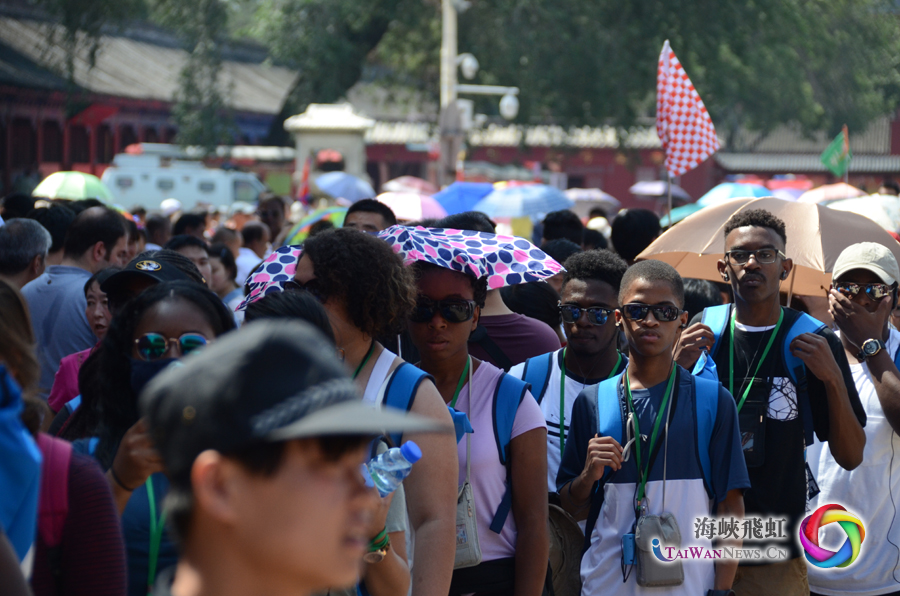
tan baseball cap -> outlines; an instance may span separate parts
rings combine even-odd
[[[838,280],[846,272],[857,269],[868,270],[875,274],[886,284],[893,284],[900,280],[900,268],[894,255],[888,248],[880,244],[872,242],[865,242],[852,245],[843,250],[835,263],[833,270],[833,280]]]

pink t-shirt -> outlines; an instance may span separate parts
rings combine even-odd
[[[53,412],[57,412],[69,402],[80,394],[78,379],[80,367],[90,354],[93,348],[85,350],[66,356],[60,360],[60,365],[55,375],[54,382],[48,397],[48,404]]]
[[[489,526],[506,490],[506,470],[500,461],[493,429],[493,398],[502,370],[486,362],[482,362],[472,377],[472,406],[470,402],[468,383],[461,389],[455,409],[467,413],[474,431],[470,436],[472,461],[470,481],[474,495],[478,533],[483,561],[514,557],[517,531],[513,513],[509,514],[500,535],[490,530]],[[546,428],[544,417],[535,399],[528,392],[519,406],[513,427],[512,438],[537,428]],[[466,438],[458,442],[459,472],[459,486],[464,483],[466,472]]]

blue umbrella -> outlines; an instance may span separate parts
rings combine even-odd
[[[716,186],[698,199],[697,204],[703,206],[709,206],[719,204],[735,198],[756,197],[763,197],[772,196],[772,191],[758,184],[736,183],[723,183]]]
[[[660,225],[663,227],[667,227],[684,219],[695,212],[702,210],[704,206],[699,204],[699,203],[689,203],[672,209],[671,213],[660,218]]]
[[[573,201],[557,188],[541,184],[530,184],[532,185],[513,186],[495,190],[473,206],[473,210],[482,212],[491,217],[521,217],[567,209],[573,206]]]
[[[454,182],[447,187],[434,195],[433,198],[438,201],[448,214],[455,214],[473,210],[474,206],[483,198],[495,190],[492,183],[468,182]]]
[[[377,195],[371,185],[363,180],[344,172],[337,171],[325,173],[315,179],[314,184],[319,190],[335,199],[342,198],[352,202],[367,198],[373,198]]]

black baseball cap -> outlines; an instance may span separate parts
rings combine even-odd
[[[139,404],[169,473],[175,476],[189,472],[197,455],[209,448],[227,454],[259,442],[276,442],[309,437],[339,435],[376,435],[397,432],[452,432],[452,426],[390,408],[375,407],[362,402],[355,385],[335,356],[334,346],[314,327],[302,321],[260,320],[246,324],[238,331],[232,332],[159,374],[140,395]]]
[[[144,281],[143,288],[149,285],[171,281],[195,281],[188,274],[172,263],[165,251],[146,252],[134,258],[122,269],[101,283],[101,290],[115,301],[137,281]],[[134,297],[129,295],[125,298]]]

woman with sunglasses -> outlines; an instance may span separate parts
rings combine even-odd
[[[371,235],[352,229],[339,229],[324,232],[306,240],[292,282],[284,287],[288,291],[307,290],[322,303],[330,321],[339,355],[354,378],[364,401],[381,404],[387,388],[405,362],[380,344],[377,338],[395,336],[403,326],[415,303],[415,288],[411,273],[386,243]],[[404,482],[411,532],[414,537],[414,549],[412,553],[412,596],[446,596],[450,585],[454,557],[456,529],[456,479],[458,470],[453,438],[447,435],[429,434],[403,435],[402,441],[413,440],[421,449],[423,456]],[[409,411],[449,424],[451,419],[445,404],[431,380],[426,377],[412,389]]]
[[[127,551],[129,596],[144,596],[160,570],[175,563],[178,555],[173,543],[165,536],[162,503],[169,485],[151,438],[138,414],[137,399],[141,390],[155,375],[177,359],[202,347],[235,327],[233,316],[216,295],[198,284],[189,282],[168,282],[153,286],[129,302],[117,312],[103,341],[82,367],[82,374],[89,374],[93,382],[84,385],[83,402],[60,435],[74,442],[74,450],[92,454],[104,469],[120,513]]]
[[[412,267],[417,276],[418,299],[410,318],[410,335],[421,356],[420,367],[434,377],[438,389],[446,403],[469,417],[474,433],[458,444],[459,484],[465,482],[469,465],[471,469],[470,483],[473,488],[478,536],[482,552],[482,563],[475,567],[455,571],[451,594],[491,592],[498,594],[539,596],[544,591],[549,550],[547,526],[546,455],[546,427],[540,408],[529,392],[522,398],[515,416],[509,448],[509,471],[500,461],[493,426],[493,400],[519,397],[496,390],[505,372],[468,354],[468,338],[477,325],[487,291],[486,278],[480,279],[428,263],[417,262]],[[493,519],[506,492],[508,477],[511,481],[512,507],[499,533],[491,529]],[[485,575],[491,578],[490,588],[483,580]]]

